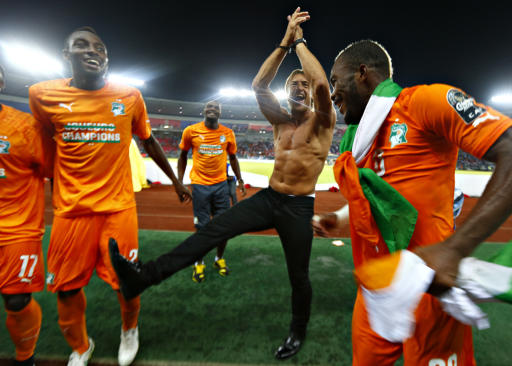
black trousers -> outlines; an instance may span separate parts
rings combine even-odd
[[[271,187],[264,189],[247,199],[241,201],[225,212],[213,218],[210,222],[171,251],[144,265],[151,275],[154,285],[178,271],[189,266],[221,243],[235,236],[251,231],[256,231],[275,228],[279,234],[283,247],[286,260],[289,278],[292,289],[291,303],[292,307],[292,318],[290,330],[294,332],[299,336],[304,337],[309,319],[312,296],[312,290],[309,278],[309,264],[313,235],[311,224],[314,208],[314,198],[307,196],[290,196],[275,191]]]

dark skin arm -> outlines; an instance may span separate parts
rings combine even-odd
[[[148,154],[169,178],[171,180],[175,190],[178,197],[181,202],[187,202],[191,200],[192,196],[190,192],[176,177],[173,170],[168,161],[158,141],[157,141],[152,134],[147,140],[143,140],[143,144],[144,148]]]
[[[238,181],[238,185],[242,196],[246,196],[246,190],[241,175],[239,163],[237,158],[235,154],[230,154],[229,157],[231,167],[233,170]]]
[[[188,161],[188,150],[181,150],[180,155],[178,159],[178,178],[180,182],[183,182],[183,178],[185,173]]]
[[[496,163],[496,168],[482,195],[466,220],[455,233],[443,242],[430,246],[417,248],[414,250],[436,273],[433,284],[429,292],[436,294],[450,287],[454,286],[460,260],[470,255],[475,248],[499,228],[499,226],[512,214],[512,132],[510,127],[493,145],[484,156],[484,159]]]

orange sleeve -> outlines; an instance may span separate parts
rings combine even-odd
[[[34,85],[29,88],[29,105],[33,116],[38,122],[42,124],[45,129],[49,132],[49,134],[53,136],[55,129],[53,124],[44,111],[42,104],[42,92],[38,85]]]
[[[33,120],[33,128],[36,134],[35,138],[33,140],[33,161],[37,164],[39,168],[40,174],[46,177],[53,177],[53,169],[55,153],[56,146],[53,137],[49,135],[47,131],[37,121]]]
[[[465,151],[479,158],[483,157],[487,151],[494,143],[512,124],[512,119],[493,109],[477,102],[470,96],[459,89],[443,84],[423,85],[412,95],[409,107],[410,112],[424,127],[426,131],[438,136],[442,136],[448,141],[453,143]]]
[[[132,122],[132,133],[137,135],[143,140],[148,139],[151,135],[151,130],[150,119],[149,119],[144,101],[140,92],[137,89],[136,96],[134,118]]]
[[[237,148],[235,135],[233,131],[231,130],[230,130],[228,143],[227,150],[228,154],[231,155],[235,154],[237,152]]]
[[[191,130],[190,126],[189,126],[185,128],[182,134],[182,138],[180,142],[179,147],[180,149],[186,151],[190,150],[191,146]]]

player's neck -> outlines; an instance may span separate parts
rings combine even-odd
[[[298,110],[296,109],[292,109],[291,112],[291,116],[292,120],[297,122],[300,123],[307,119],[310,112],[310,110],[308,109],[302,109]]]
[[[218,119],[211,119],[205,118],[205,126],[210,129],[218,129],[219,125],[218,123]]]
[[[92,78],[80,75],[74,75],[70,82],[70,86],[85,90],[99,90],[105,86],[105,79],[101,76]]]

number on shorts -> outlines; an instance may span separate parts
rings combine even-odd
[[[132,249],[129,254],[129,261],[133,262],[137,259],[138,251],[137,249]]]
[[[22,278],[25,277],[25,274],[30,260],[32,260],[32,264],[26,276],[26,277],[31,278],[33,275],[38,259],[38,255],[32,254],[34,255],[22,255],[21,254],[20,259],[22,262],[21,268],[18,277]]]
[[[452,354],[448,359],[446,363],[443,359],[436,358],[430,360],[428,366],[457,366],[457,354]]]

